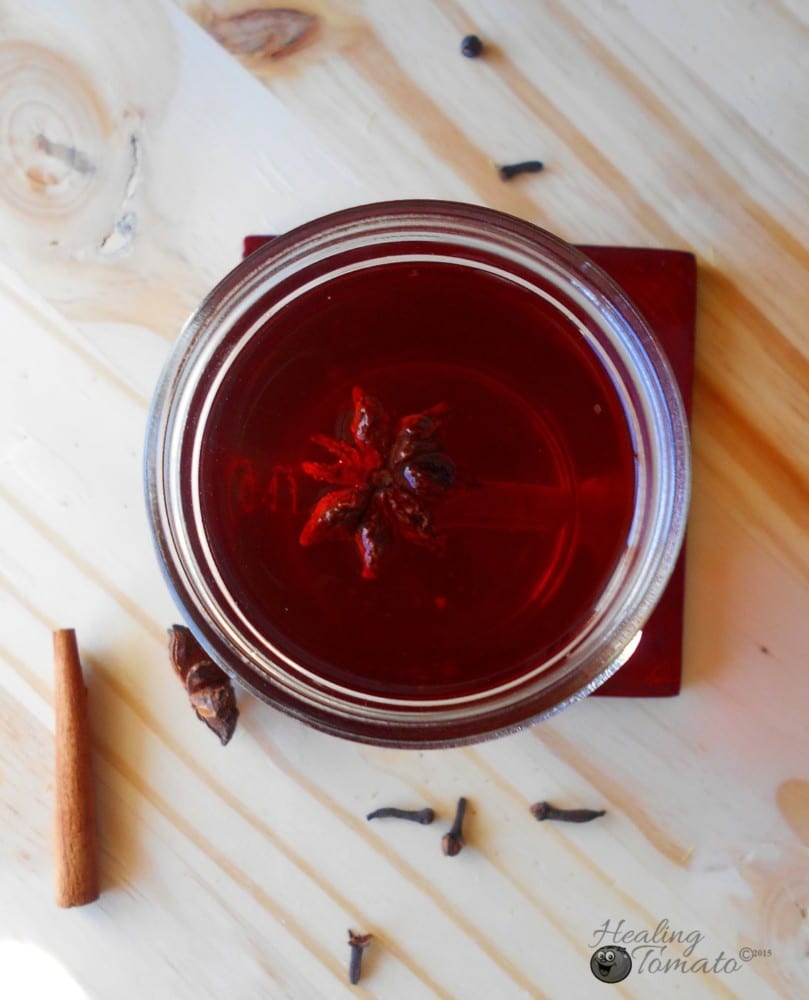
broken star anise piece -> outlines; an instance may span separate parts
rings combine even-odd
[[[174,625],[168,630],[170,660],[177,674],[185,686],[192,706],[198,718],[218,736],[222,745],[226,745],[234,734],[239,714],[234,689],[229,676],[214,663],[186,626]]]
[[[444,542],[436,533],[430,508],[455,483],[456,473],[454,462],[443,450],[439,437],[441,424],[448,408],[443,403],[400,419],[393,434],[390,419],[380,401],[355,387],[352,393],[353,411],[350,426],[351,441],[346,441],[320,434],[312,436],[312,441],[330,454],[330,462],[302,462],[302,470],[307,476],[335,487],[318,500],[300,534],[300,544],[307,546],[325,539],[353,539],[362,562],[362,578],[373,579],[378,575],[381,557],[395,536],[438,550]]]

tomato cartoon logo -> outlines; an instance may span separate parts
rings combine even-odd
[[[632,961],[628,952],[622,947],[615,946],[607,948],[599,948],[593,955],[590,962],[591,970],[596,979],[608,983],[617,983],[623,981],[628,975],[632,967]]]

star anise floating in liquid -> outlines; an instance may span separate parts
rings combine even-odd
[[[352,391],[353,411],[350,427],[351,441],[346,441],[324,435],[314,435],[311,440],[332,456],[331,462],[302,462],[304,474],[334,487],[316,503],[300,535],[300,542],[304,547],[326,539],[353,538],[361,559],[363,578],[372,579],[377,576],[381,556],[397,535],[406,540],[438,550],[443,543],[434,526],[430,507],[455,483],[456,471],[452,459],[443,452],[439,439],[440,424],[448,409],[444,403],[400,419],[395,428],[381,403],[358,388]]]

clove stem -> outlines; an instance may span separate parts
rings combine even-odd
[[[414,822],[424,825],[428,825],[432,823],[435,817],[434,811],[429,807],[419,810],[407,810],[394,807],[382,807],[373,811],[366,816],[367,821],[379,818],[395,818]]]
[[[565,809],[557,808],[545,800],[534,804],[530,808],[532,815],[539,821],[552,820],[575,823],[585,823],[605,815],[606,810],[574,809]]]
[[[450,830],[442,839],[442,850],[445,855],[449,857],[453,857],[460,853],[463,848],[464,844],[462,833],[462,828],[467,802],[466,798],[462,797],[458,801],[454,821]]]
[[[356,985],[359,981],[361,972],[362,952],[370,943],[373,938],[373,934],[359,934],[350,929],[348,930],[348,941],[350,949],[349,975],[349,981],[352,985]]]
[[[498,168],[498,172],[501,180],[507,181],[521,174],[542,172],[544,165],[541,161],[535,160],[533,161],[524,161],[513,164],[503,165]]]

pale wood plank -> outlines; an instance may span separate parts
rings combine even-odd
[[[803,8],[793,2],[665,5],[455,0],[403,4],[315,1],[318,31],[279,61],[233,58],[203,30],[212,9],[227,17],[248,3],[71,3],[20,6],[4,18],[6,68],[16,55],[61,84],[45,104],[90,111],[73,148],[56,134],[13,147],[32,175],[0,164],[0,456],[0,635],[0,794],[10,836],[3,838],[0,938],[31,939],[59,958],[90,996],[129,995],[147,975],[157,995],[345,996],[346,926],[356,923],[379,934],[361,992],[386,997],[603,995],[587,968],[594,931],[607,918],[652,931],[658,919],[704,934],[700,955],[779,943],[780,953],[727,977],[693,977],[689,996],[801,996],[800,929],[782,917],[807,876],[803,848],[808,549],[805,528],[807,377],[807,137],[801,114]],[[476,200],[533,219],[571,238],[691,247],[704,261],[695,427],[696,483],[690,535],[686,692],[674,702],[587,702],[535,730],[472,750],[408,755],[341,744],[243,698],[243,724],[225,752],[192,717],[165,662],[164,630],[175,615],[151,555],[140,496],[140,454],[148,396],[171,340],[202,293],[236,261],[246,231],[280,231],[330,209],[377,198],[419,195]],[[98,905],[65,924],[49,907],[50,628],[77,625],[93,679],[107,890]],[[469,847],[452,863],[436,848],[442,829],[367,825],[364,812],[387,801],[435,804],[445,825],[459,793],[470,797]],[[524,807],[538,796],[609,807],[604,824],[572,830],[536,826]],[[500,183],[489,161],[522,157],[526,142],[549,162],[546,173],[511,186]],[[472,28],[491,42],[491,57],[473,63],[457,55],[459,36]],[[682,980],[673,974],[652,981],[655,997],[681,996]],[[613,987],[618,996],[646,997],[651,976]],[[22,212],[21,189],[37,197]]]

